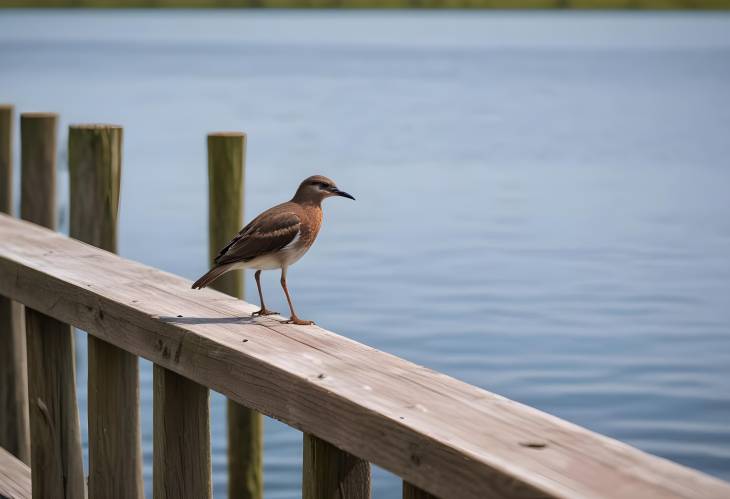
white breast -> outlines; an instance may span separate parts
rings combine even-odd
[[[279,251],[274,253],[260,256],[241,265],[242,268],[247,268],[261,270],[269,270],[276,269],[291,265],[300,259],[306,252],[308,248],[300,239],[298,232],[294,239]]]

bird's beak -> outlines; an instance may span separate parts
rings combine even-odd
[[[334,195],[343,197],[355,200],[353,196],[346,192],[340,190],[336,188],[333,188],[332,192]]]

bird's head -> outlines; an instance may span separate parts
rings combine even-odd
[[[334,196],[339,196],[351,199],[356,199],[351,195],[338,189],[335,183],[329,178],[319,175],[314,175],[304,180],[299,186],[293,200],[294,202],[305,203],[314,203],[319,204],[323,199]]]

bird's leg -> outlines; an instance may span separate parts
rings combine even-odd
[[[279,313],[267,309],[265,306],[260,280],[261,270],[257,270],[255,273],[255,278],[257,286],[260,299],[261,309],[258,311],[252,314],[253,317],[260,316],[275,315]]]
[[[288,290],[286,280],[286,274],[287,268],[283,266],[280,282],[286,296],[291,313],[291,318],[283,322],[288,324],[305,325],[311,325],[315,323],[312,321],[299,319],[294,309]]]

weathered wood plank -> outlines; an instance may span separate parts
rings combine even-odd
[[[352,454],[390,470],[416,486],[443,499],[497,497],[558,497],[729,498],[730,484],[638,450],[536,410],[316,327],[283,325],[270,318],[250,320],[254,306],[212,290],[190,291],[190,281],[116,256],[0,214],[0,294],[11,297],[217,391],[234,400],[323,439]]]
[[[371,479],[370,466],[368,462],[339,449],[325,441],[310,434],[304,434],[303,447],[303,473],[302,477],[303,499],[369,499],[371,492]]]
[[[156,364],[153,371],[154,399],[153,417],[154,421],[154,444],[153,487],[155,499],[168,499],[191,498],[208,499],[212,497],[209,410],[209,389]]]
[[[96,337],[88,335],[88,413],[89,459],[88,493],[90,498],[115,499],[143,498],[142,460],[139,413],[139,378],[137,357]],[[91,125],[72,125],[69,130],[70,224],[71,237],[114,253],[117,249],[117,225],[120,189],[122,144],[122,128],[114,125]]]
[[[23,306],[4,297],[0,297],[0,407],[4,413],[0,421],[0,445],[27,464],[30,464],[30,444],[29,433],[26,352],[26,344]],[[13,160],[12,151],[14,110],[12,105],[0,105],[0,212],[13,215]]]
[[[209,207],[209,258],[211,265],[218,253],[243,226],[246,135],[238,132],[209,133],[207,140],[208,151]],[[229,399],[227,403],[228,444],[228,497],[232,499],[263,499],[263,474],[262,463],[263,441],[263,422],[260,414]],[[244,298],[244,271],[232,271],[212,283],[212,288],[238,298]]]
[[[0,447],[0,497],[11,499],[31,499],[32,495],[31,490],[31,473],[30,468],[7,451]]]
[[[25,322],[26,326],[32,483],[35,496],[45,498],[83,498],[86,494],[81,449],[79,417],[75,388],[75,372],[73,331],[70,326],[35,309],[26,307]],[[57,116],[53,114],[21,114],[21,217],[52,229],[56,227],[56,144]]]

